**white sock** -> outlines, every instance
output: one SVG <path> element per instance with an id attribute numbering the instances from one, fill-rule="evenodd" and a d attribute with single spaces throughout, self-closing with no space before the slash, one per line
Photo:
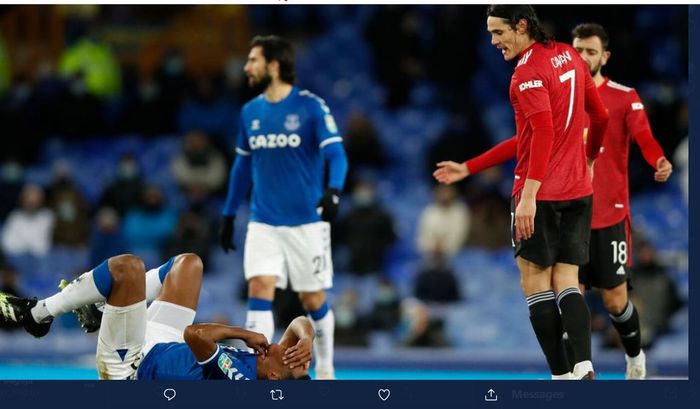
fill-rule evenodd
<path id="1" fill-rule="evenodd" d="M 41 322 L 51 317 L 54 317 L 71 311 L 82 306 L 87 305 L 106 300 L 104 296 L 99 292 L 93 278 L 93 273 L 91 271 L 83 274 L 69 284 L 61 291 L 43 300 L 40 300 L 37 304 L 31 311 L 33 317 L 36 322 Z"/>
<path id="2" fill-rule="evenodd" d="M 333 365 L 334 345 L 334 334 L 335 322 L 333 310 L 329 309 L 325 316 L 318 321 L 314 320 L 310 317 L 315 331 L 314 347 L 315 363 L 315 367 L 317 371 L 320 369 L 324 371 L 332 371 L 334 367 Z"/>
<path id="3" fill-rule="evenodd" d="M 551 375 L 551 379 L 554 380 L 570 380 L 574 379 L 574 376 L 572 372 L 570 372 L 560 375 Z"/>
<path id="4" fill-rule="evenodd" d="M 272 310 L 250 310 L 247 312 L 246 323 L 246 329 L 255 332 L 262 333 L 271 344 L 274 333 L 274 320 Z M 251 353 L 252 349 L 250 349 Z"/>
<path id="5" fill-rule="evenodd" d="M 645 363 L 645 358 L 644 351 L 640 349 L 640 353 L 638 355 L 634 357 L 630 357 L 629 355 L 625 354 L 628 362 L 629 362 L 636 365 L 644 365 Z"/>
<path id="6" fill-rule="evenodd" d="M 146 299 L 147 303 L 153 302 L 159 295 L 162 288 L 162 283 L 160 279 L 160 268 L 150 269 L 146 274 Z"/>
<path id="7" fill-rule="evenodd" d="M 573 372 L 575 376 L 576 379 L 579 379 L 584 376 L 589 372 L 593 372 L 594 370 L 593 369 L 592 362 L 588 360 L 584 361 L 582 361 L 578 363 L 574 366 Z"/>

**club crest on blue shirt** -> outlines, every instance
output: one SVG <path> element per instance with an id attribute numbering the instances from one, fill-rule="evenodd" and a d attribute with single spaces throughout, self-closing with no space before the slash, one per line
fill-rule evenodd
<path id="1" fill-rule="evenodd" d="M 290 114 L 286 116 L 286 119 L 284 124 L 285 128 L 289 131 L 296 131 L 301 125 L 299 117 L 299 115 L 295 114 Z"/>
<path id="2" fill-rule="evenodd" d="M 225 372 L 229 370 L 232 367 L 233 363 L 229 356 L 225 353 L 221 354 L 218 360 L 218 366 Z"/>
<path id="3" fill-rule="evenodd" d="M 258 119 L 253 119 L 251 123 L 251 130 L 259 130 L 260 128 L 260 120 Z"/>

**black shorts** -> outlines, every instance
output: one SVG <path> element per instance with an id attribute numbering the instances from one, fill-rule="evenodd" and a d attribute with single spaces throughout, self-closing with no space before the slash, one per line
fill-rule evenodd
<path id="1" fill-rule="evenodd" d="M 514 216 L 518 194 L 511 199 L 511 236 L 515 254 L 542 267 L 550 267 L 557 263 L 565 263 L 579 266 L 588 263 L 589 244 L 592 216 L 592 195 L 576 199 L 563 201 L 536 201 L 536 208 L 534 233 L 530 239 L 515 241 L 515 231 Z"/>
<path id="2" fill-rule="evenodd" d="M 590 262 L 579 269 L 579 282 L 589 288 L 612 289 L 625 282 L 629 285 L 630 275 L 629 263 L 631 255 L 631 244 L 629 240 L 629 224 L 627 219 L 607 228 L 592 230 L 590 244 Z"/>

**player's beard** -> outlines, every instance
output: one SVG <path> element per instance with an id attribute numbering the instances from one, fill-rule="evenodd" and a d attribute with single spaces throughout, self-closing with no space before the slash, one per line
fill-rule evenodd
<path id="1" fill-rule="evenodd" d="M 249 77 L 249 86 L 256 90 L 263 91 L 269 86 L 272 81 L 270 74 L 266 71 L 260 78 Z"/>
<path id="2" fill-rule="evenodd" d="M 597 66 L 590 68 L 589 69 L 591 76 L 594 77 L 599 73 L 602 68 L 602 61 L 598 63 Z"/>

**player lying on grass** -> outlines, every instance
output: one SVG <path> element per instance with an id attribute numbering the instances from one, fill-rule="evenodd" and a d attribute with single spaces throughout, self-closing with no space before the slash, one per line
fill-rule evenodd
<path id="1" fill-rule="evenodd" d="M 54 317 L 76 310 L 81 321 L 88 331 L 99 329 L 96 358 L 99 379 L 177 379 L 200 380 L 219 379 L 246 380 L 309 379 L 308 370 L 311 359 L 314 334 L 310 321 L 305 317 L 299 317 L 292 321 L 278 344 L 269 344 L 263 335 L 237 327 L 215 324 L 193 324 L 198 303 L 203 271 L 202 259 L 191 253 L 174 257 L 158 268 L 146 272 L 142 260 L 132 255 L 115 256 L 77 278 L 59 292 L 43 300 L 19 298 L 0 292 L 0 327 L 21 324 L 27 332 L 38 338 L 47 334 Z M 251 353 L 217 343 L 226 339 L 240 339 L 256 352 Z M 92 316 L 94 303 L 106 302 L 100 324 Z"/>

